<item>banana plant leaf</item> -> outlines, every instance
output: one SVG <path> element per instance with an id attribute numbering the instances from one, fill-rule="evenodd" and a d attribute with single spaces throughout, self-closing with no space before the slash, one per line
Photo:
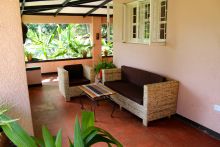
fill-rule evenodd
<path id="1" fill-rule="evenodd" d="M 62 147 L 62 132 L 60 129 L 58 132 L 55 138 L 55 139 L 46 127 L 43 127 L 42 131 L 44 140 L 39 139 L 35 137 L 30 136 L 16 121 L 18 120 L 16 119 L 12 119 L 4 114 L 1 113 L 0 118 L 0 126 L 3 130 L 6 135 L 16 146 L 21 147 Z"/>
<path id="2" fill-rule="evenodd" d="M 76 117 L 74 131 L 74 147 L 84 147 L 84 145 L 81 132 L 81 129 L 77 115 Z"/>
<path id="3" fill-rule="evenodd" d="M 2 128 L 4 132 L 7 136 L 16 146 L 21 147 L 37 147 L 37 146 L 34 139 L 30 136 L 29 136 L 24 129 L 19 126 L 17 122 L 13 122 L 8 125 L 1 125 Z M 7 116 L 3 114 L 1 115 L 0 116 L 0 120 L 8 121 L 12 119 Z"/>
<path id="4" fill-rule="evenodd" d="M 94 126 L 94 113 L 92 112 L 87 112 L 83 111 L 82 113 L 81 128 L 79 122 L 78 117 L 76 117 L 74 131 L 74 143 L 72 144 L 71 140 L 70 143 L 70 147 L 89 147 L 99 142 L 105 142 L 108 146 L 112 146 L 112 144 L 114 144 L 118 147 L 122 147 L 122 144 L 109 133 L 106 131 L 100 128 Z"/>
<path id="5" fill-rule="evenodd" d="M 54 138 L 47 127 L 43 126 L 42 131 L 43 140 L 35 137 L 30 136 L 16 121 L 16 119 L 12 119 L 3 113 L 7 110 L 2 109 L 4 110 L 0 110 L 0 122 L 4 123 L 0 123 L 0 127 L 2 128 L 4 132 L 7 136 L 16 146 L 21 147 L 62 147 L 62 132 L 60 129 L 57 134 Z M 94 112 L 90 112 L 82 111 L 81 127 L 79 121 L 77 115 L 75 120 L 74 135 L 74 142 L 72 142 L 69 138 L 69 141 L 70 147 L 89 147 L 99 142 L 104 142 L 110 147 L 114 144 L 115 145 L 119 147 L 122 147 L 122 144 L 109 133 L 106 131 L 100 128 L 94 126 Z"/>

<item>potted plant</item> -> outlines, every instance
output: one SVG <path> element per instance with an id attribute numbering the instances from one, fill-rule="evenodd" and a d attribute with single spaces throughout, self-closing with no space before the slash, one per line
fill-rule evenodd
<path id="1" fill-rule="evenodd" d="M 80 55 L 79 56 L 79 57 L 86 58 L 88 54 L 91 50 L 93 46 L 91 44 L 89 39 L 85 39 L 86 37 L 84 38 L 79 36 L 77 37 L 72 40 L 71 39 L 69 43 L 70 51 L 74 54 Z"/>
<path id="2" fill-rule="evenodd" d="M 101 61 L 100 62 L 99 61 L 97 65 L 95 65 L 94 70 L 95 70 L 95 74 L 98 75 L 99 73 L 99 78 L 102 79 L 102 71 L 100 70 L 105 69 L 109 69 L 117 67 L 112 63 L 114 62 Z"/>
<path id="3" fill-rule="evenodd" d="M 105 39 L 102 39 L 101 43 L 102 41 L 102 48 L 103 54 L 105 57 L 109 55 L 110 54 L 112 54 L 112 49 L 113 45 L 112 42 L 106 42 Z"/>
<path id="4" fill-rule="evenodd" d="M 106 49 L 105 48 L 103 52 L 105 57 L 109 56 L 108 55 L 108 50 Z"/>
<path id="5" fill-rule="evenodd" d="M 87 58 L 88 51 L 87 50 L 83 50 L 81 51 L 82 55 L 83 58 Z"/>
<path id="6" fill-rule="evenodd" d="M 32 61 L 33 57 L 33 54 L 31 52 L 27 51 L 25 51 L 25 56 L 27 60 L 28 61 Z"/>

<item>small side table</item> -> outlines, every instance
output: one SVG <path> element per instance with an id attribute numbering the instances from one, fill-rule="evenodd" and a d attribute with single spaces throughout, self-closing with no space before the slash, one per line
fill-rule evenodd
<path id="1" fill-rule="evenodd" d="M 111 100 L 111 95 L 115 94 L 117 92 L 115 92 L 107 87 L 100 83 L 92 83 L 94 84 L 83 85 L 78 87 L 87 95 L 87 97 L 92 101 L 94 116 L 95 114 L 95 110 L 99 102 L 100 101 L 104 101 L 104 100 L 109 102 L 113 107 L 113 109 L 111 113 L 111 117 L 113 117 L 113 114 L 115 110 L 115 106 L 116 106 L 112 99 Z M 81 99 L 80 98 L 81 108 L 84 109 L 83 103 Z"/>

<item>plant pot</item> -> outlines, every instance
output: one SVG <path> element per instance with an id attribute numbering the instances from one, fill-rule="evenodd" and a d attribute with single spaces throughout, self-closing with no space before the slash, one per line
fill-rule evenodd
<path id="1" fill-rule="evenodd" d="M 87 52 L 85 51 L 83 52 L 82 53 L 83 58 L 87 58 Z"/>
<path id="2" fill-rule="evenodd" d="M 32 55 L 30 53 L 27 57 L 28 62 L 29 61 L 32 61 Z"/>
<path id="3" fill-rule="evenodd" d="M 104 55 L 105 57 L 108 56 L 108 51 L 106 50 L 104 50 Z"/>
<path id="4" fill-rule="evenodd" d="M 100 79 L 102 79 L 102 70 L 100 70 L 99 75 Z"/>

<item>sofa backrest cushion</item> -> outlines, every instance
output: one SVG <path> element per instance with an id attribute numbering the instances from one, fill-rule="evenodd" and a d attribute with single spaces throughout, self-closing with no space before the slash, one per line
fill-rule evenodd
<path id="1" fill-rule="evenodd" d="M 76 64 L 72 65 L 66 65 L 65 64 L 64 69 L 68 71 L 69 75 L 69 79 L 83 78 L 81 77 L 83 77 L 83 68 L 82 64 Z"/>
<path id="2" fill-rule="evenodd" d="M 155 83 L 164 82 L 165 80 L 165 78 L 161 76 L 150 72 L 135 68 L 126 66 L 122 66 L 121 68 L 122 74 L 122 79 L 123 81 L 127 81 L 132 83 L 138 86 L 142 87 L 143 85 Z"/>

